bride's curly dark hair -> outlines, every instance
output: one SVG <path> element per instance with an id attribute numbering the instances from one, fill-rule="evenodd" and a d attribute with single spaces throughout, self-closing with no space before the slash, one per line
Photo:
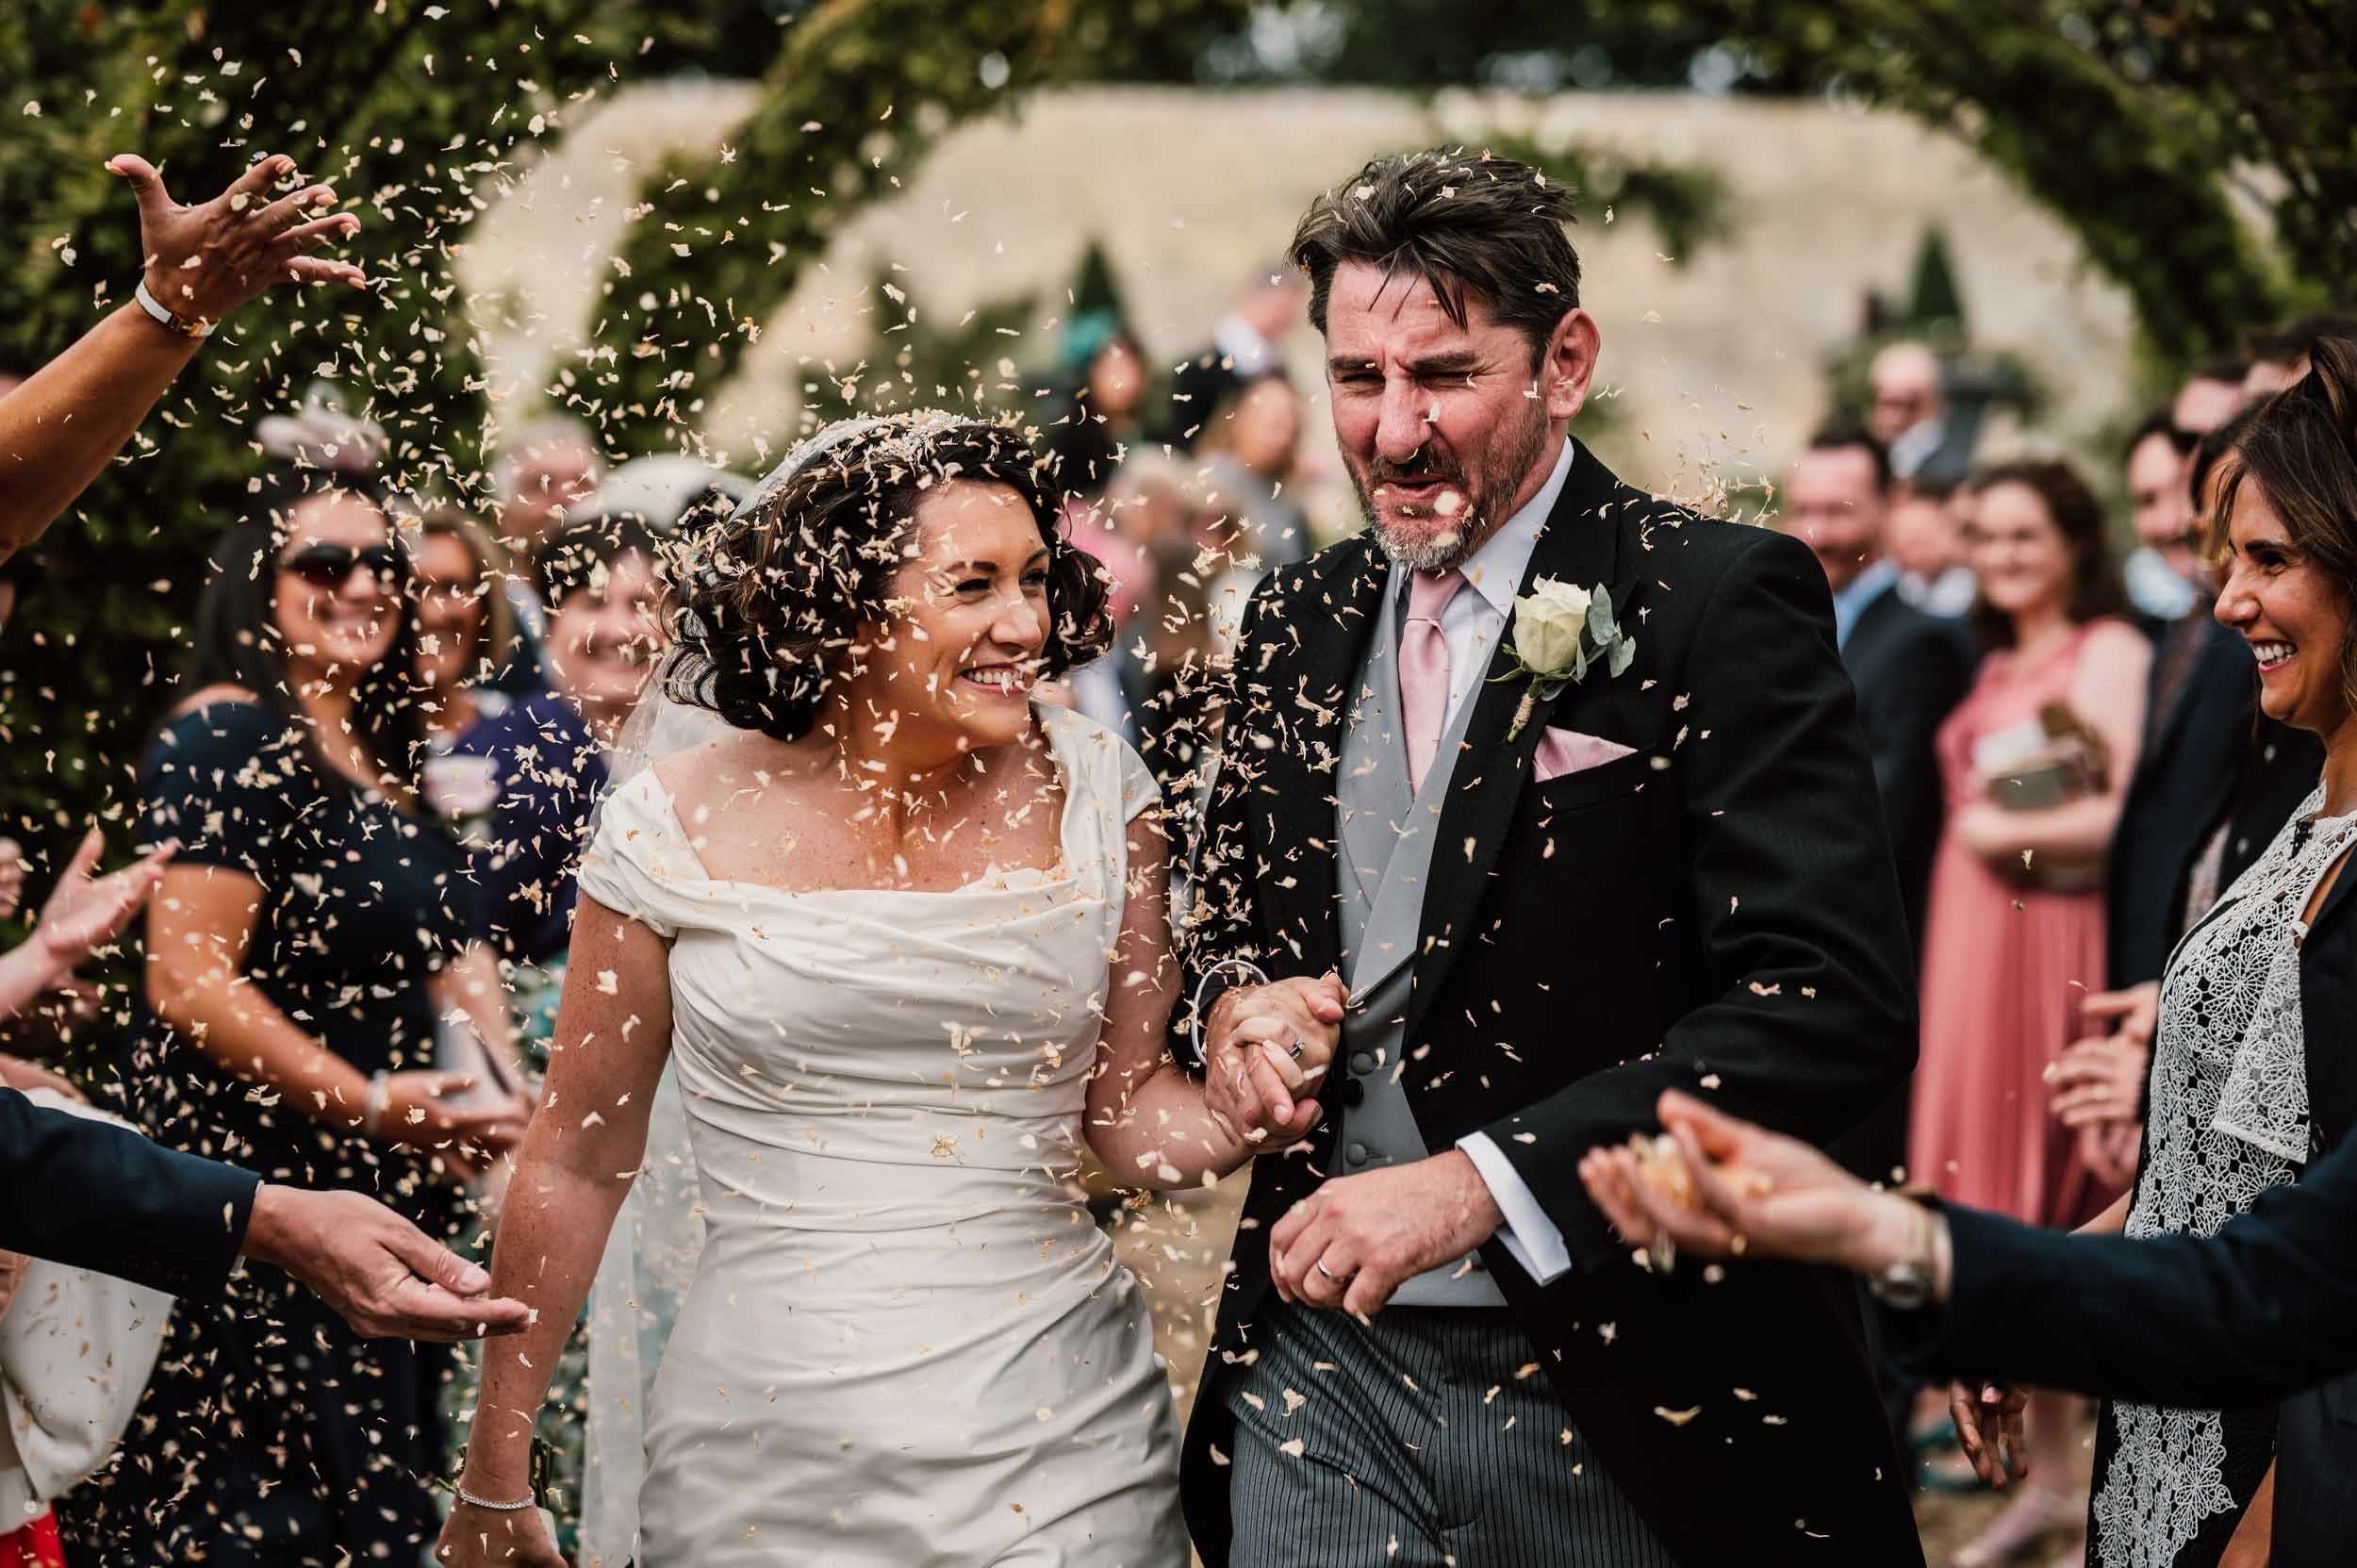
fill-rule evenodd
<path id="1" fill-rule="evenodd" d="M 671 700 L 716 713 L 732 725 L 791 742 L 810 732 L 843 653 L 866 628 L 883 621 L 918 503 L 930 491 L 951 481 L 999 484 L 1014 489 L 1030 508 L 1048 551 L 1047 596 L 1050 615 L 1040 678 L 1054 680 L 1102 653 L 1113 638 L 1106 582 L 1096 561 L 1071 542 L 1062 526 L 1047 460 L 1011 426 L 934 415 L 894 417 L 823 452 L 774 488 L 764 487 L 725 520 L 697 530 L 667 551 L 664 618 L 676 652 L 665 683 Z"/>

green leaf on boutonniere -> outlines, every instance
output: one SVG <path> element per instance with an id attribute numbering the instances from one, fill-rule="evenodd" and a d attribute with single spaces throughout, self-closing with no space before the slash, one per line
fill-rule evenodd
<path id="1" fill-rule="evenodd" d="M 1530 719 L 1537 701 L 1552 700 L 1566 683 L 1583 683 L 1591 668 L 1601 661 L 1615 677 L 1626 671 L 1634 656 L 1634 639 L 1620 630 L 1608 592 L 1601 584 L 1590 591 L 1554 578 L 1536 578 L 1529 595 L 1515 599 L 1508 656 L 1513 666 L 1495 680 L 1525 679 L 1531 683 L 1516 710 L 1507 738 L 1515 740 Z"/>

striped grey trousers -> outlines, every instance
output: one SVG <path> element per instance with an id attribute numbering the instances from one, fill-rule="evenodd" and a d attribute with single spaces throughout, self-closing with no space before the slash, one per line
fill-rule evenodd
<path id="1" fill-rule="evenodd" d="M 1364 1327 L 1346 1313 L 1287 1306 L 1271 1295 L 1259 1314 L 1257 1362 L 1226 1370 L 1217 1395 L 1237 1420 L 1229 1494 L 1234 1532 L 1228 1568 L 1676 1568 L 1674 1560 L 1571 1428 L 1534 1348 L 1506 1312 L 1492 1309 L 1390 1308 Z"/>

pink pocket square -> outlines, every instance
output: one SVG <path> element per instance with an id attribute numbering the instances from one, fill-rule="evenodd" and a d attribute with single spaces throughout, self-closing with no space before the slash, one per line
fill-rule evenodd
<path id="1" fill-rule="evenodd" d="M 1632 754 L 1634 749 L 1605 738 L 1562 728 L 1549 727 L 1544 731 L 1535 754 L 1535 782 L 1542 783 L 1589 769 Z"/>

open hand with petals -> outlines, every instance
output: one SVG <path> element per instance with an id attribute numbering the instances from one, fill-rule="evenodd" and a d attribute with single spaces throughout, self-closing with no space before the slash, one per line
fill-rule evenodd
<path id="1" fill-rule="evenodd" d="M 348 239 L 360 229 L 357 216 L 333 212 L 337 193 L 327 185 L 311 184 L 272 201 L 273 185 L 295 174 L 294 160 L 278 154 L 262 157 L 214 199 L 193 206 L 174 202 L 157 169 L 137 155 L 124 154 L 109 159 L 107 169 L 130 182 L 139 204 L 146 287 L 157 301 L 184 321 L 216 322 L 277 282 L 339 282 L 358 289 L 366 275 L 352 263 L 308 254 L 334 239 Z"/>
<path id="2" fill-rule="evenodd" d="M 1933 1295 L 1944 1298 L 1947 1287 L 1946 1223 L 1909 1198 L 1867 1185 L 1808 1145 L 1722 1114 L 1690 1096 L 1670 1090 L 1659 1098 L 1656 1109 L 1682 1166 L 1676 1197 L 1658 1174 L 1646 1171 L 1628 1148 L 1591 1149 L 1579 1165 L 1583 1181 L 1599 1207 L 1632 1245 L 1646 1247 L 1655 1260 L 1687 1250 L 1716 1259 L 1740 1255 L 1831 1263 L 1869 1276 L 1933 1252 Z"/>
<path id="3" fill-rule="evenodd" d="M 147 902 L 179 842 L 168 841 L 133 865 L 101 878 L 91 874 L 106 846 L 102 831 L 93 827 L 86 835 L 43 906 L 33 939 L 58 974 L 73 968 L 94 949 L 114 939 Z"/>

